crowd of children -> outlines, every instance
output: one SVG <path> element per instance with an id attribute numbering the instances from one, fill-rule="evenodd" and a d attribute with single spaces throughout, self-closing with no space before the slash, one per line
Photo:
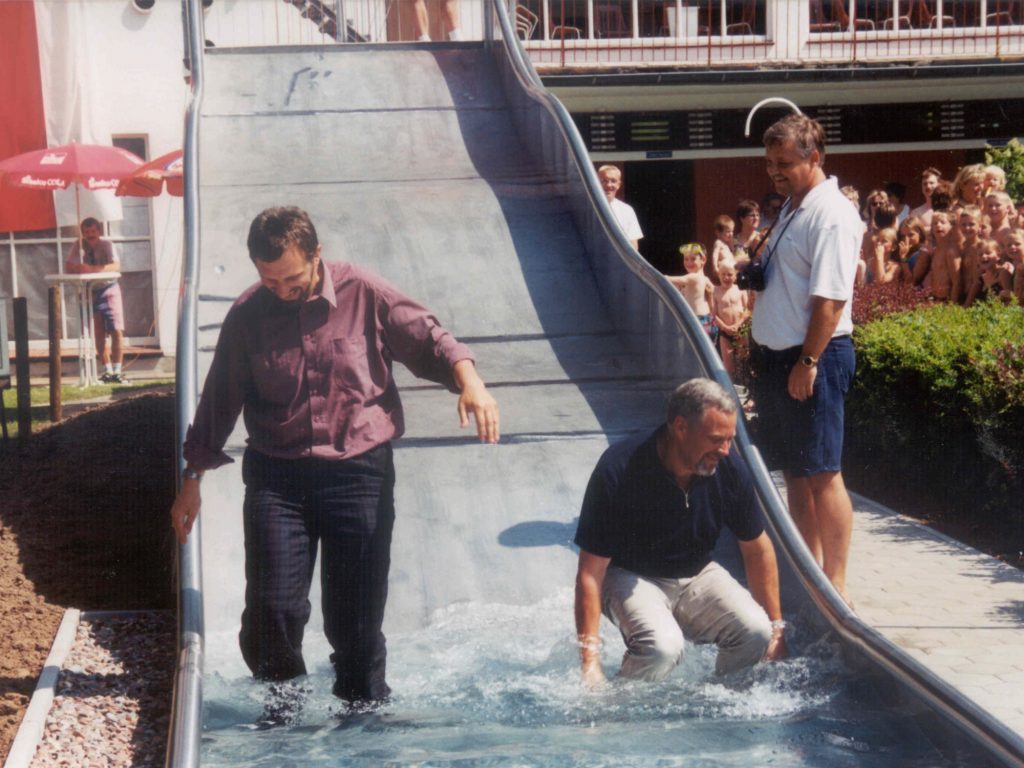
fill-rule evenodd
<path id="1" fill-rule="evenodd" d="M 969 306 L 986 297 L 1024 305 L 1024 200 L 1015 204 L 1005 190 L 1006 176 L 1000 167 L 975 164 L 961 167 L 952 182 L 943 180 L 940 170 L 930 167 L 921 173 L 921 189 L 926 202 L 912 210 L 903 201 L 906 188 L 892 181 L 866 194 L 862 209 L 858 189 L 843 186 L 843 193 L 860 212 L 865 227 L 857 269 L 857 284 L 900 282 L 919 287 L 937 300 Z M 761 205 L 751 200 L 740 200 L 735 218 L 722 214 L 714 220 L 715 241 L 707 251 L 699 242 L 680 246 L 685 275 L 669 277 L 700 320 L 721 355 L 726 370 L 734 376 L 737 354 L 745 351 L 746 335 L 742 328 L 749 317 L 756 294 L 737 287 L 737 261 L 745 261 L 775 221 L 784 201 L 775 194 L 767 196 Z"/>
<path id="2" fill-rule="evenodd" d="M 982 297 L 995 297 L 1008 302 L 1015 295 L 1019 303 L 1024 303 L 1024 277 L 1017 243 L 1024 232 L 1024 206 L 1019 210 L 1005 190 L 1005 175 L 1000 167 L 977 164 L 962 167 L 952 183 L 942 181 L 940 170 L 933 168 L 923 170 L 921 180 L 925 203 L 913 211 L 893 205 L 893 193 L 885 189 L 874 190 L 867 196 L 863 213 L 865 232 L 858 268 L 858 283 L 901 281 L 920 287 L 936 298 L 969 306 Z M 896 192 L 897 205 L 902 202 Z"/>

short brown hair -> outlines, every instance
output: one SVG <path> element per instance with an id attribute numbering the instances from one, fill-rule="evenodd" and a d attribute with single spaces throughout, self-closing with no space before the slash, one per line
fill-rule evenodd
<path id="1" fill-rule="evenodd" d="M 749 199 L 744 199 L 737 204 L 736 221 L 741 221 L 747 216 L 752 213 L 756 213 L 760 214 L 760 206 L 756 201 Z"/>
<path id="2" fill-rule="evenodd" d="M 815 149 L 823 159 L 825 152 L 825 132 L 821 125 L 815 120 L 803 114 L 791 114 L 779 120 L 767 129 L 763 136 L 763 143 L 766 148 L 781 145 L 790 141 L 794 143 L 800 157 L 806 159 Z"/>
<path id="3" fill-rule="evenodd" d="M 272 262 L 281 257 L 283 253 L 291 247 L 297 247 L 306 256 L 307 260 L 312 261 L 319 245 L 316 230 L 309 216 L 303 209 L 293 206 L 269 208 L 258 214 L 251 224 L 247 241 L 250 258 L 254 261 Z"/>

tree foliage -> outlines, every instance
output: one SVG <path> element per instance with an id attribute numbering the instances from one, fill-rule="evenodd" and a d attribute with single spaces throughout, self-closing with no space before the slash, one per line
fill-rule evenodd
<path id="1" fill-rule="evenodd" d="M 1015 202 L 1024 199 L 1024 145 L 1015 138 L 1002 147 L 987 146 L 985 154 L 985 159 L 987 164 L 999 166 L 1006 173 L 1006 191 Z"/>

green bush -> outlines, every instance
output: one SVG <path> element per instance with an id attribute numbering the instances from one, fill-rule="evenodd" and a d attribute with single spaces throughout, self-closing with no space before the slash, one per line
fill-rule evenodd
<path id="1" fill-rule="evenodd" d="M 1012 496 L 1021 492 L 1024 475 L 1024 453 L 1019 447 L 1024 428 L 1024 312 L 1019 306 L 984 301 L 967 310 L 955 305 L 935 305 L 885 317 L 858 327 L 854 335 L 859 364 L 849 403 L 848 439 L 853 460 L 875 463 L 902 481 L 915 486 L 946 489 L 951 502 L 973 503 L 990 508 L 1019 509 L 1019 496 L 1010 507 Z"/>
<path id="2" fill-rule="evenodd" d="M 997 165 L 1003 169 L 1007 178 L 1006 191 L 1015 201 L 1024 198 L 1024 146 L 1015 138 L 1009 141 L 1005 146 L 999 147 L 987 146 L 985 153 L 985 163 L 992 165 Z"/>

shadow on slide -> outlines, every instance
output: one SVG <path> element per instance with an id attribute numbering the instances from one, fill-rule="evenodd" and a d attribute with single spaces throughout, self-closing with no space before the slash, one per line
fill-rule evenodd
<path id="1" fill-rule="evenodd" d="M 956 765 L 963 756 L 1015 765 L 1020 741 L 847 611 L 810 560 L 756 451 L 742 428 L 737 445 L 754 473 L 762 506 L 782 555 L 785 614 L 796 622 L 792 660 L 759 668 L 743 680 L 720 683 L 712 677 L 713 658 L 700 648 L 688 653 L 681 673 L 655 688 L 616 685 L 596 699 L 578 689 L 572 625 L 575 520 L 591 468 L 610 441 L 660 422 L 665 396 L 678 382 L 700 374 L 730 384 L 704 333 L 675 290 L 632 250 L 614 224 L 579 136 L 564 108 L 541 85 L 510 29 L 503 3 L 486 1 L 495 37 L 486 43 L 215 50 L 192 57 L 193 93 L 186 133 L 186 263 L 178 354 L 179 438 L 187 425 L 225 313 L 234 297 L 255 279 L 243 241 L 252 216 L 269 205 L 299 204 L 316 222 L 326 257 L 365 264 L 431 308 L 454 334 L 472 345 L 482 374 L 502 406 L 504 438 L 499 446 L 483 446 L 458 430 L 452 395 L 396 369 L 407 417 L 407 434 L 396 443 L 397 515 L 387 617 L 394 706 L 376 715 L 345 717 L 332 699 L 316 588 L 306 642 L 309 698 L 301 725 L 271 733 L 251 731 L 265 689 L 250 681 L 236 646 L 243 591 L 239 462 L 206 475 L 202 528 L 181 551 L 181 643 L 169 764 L 319 764 L 323 765 L 522 760 L 539 765 L 644 765 L 664 754 L 725 755 L 720 764 L 762 764 L 773 748 L 793 764 L 893 765 Z M 240 424 L 227 443 L 228 454 L 240 459 L 246 434 Z M 615 629 L 606 627 L 609 666 L 615 663 Z M 735 563 L 734 545 L 725 542 L 721 558 Z"/>

